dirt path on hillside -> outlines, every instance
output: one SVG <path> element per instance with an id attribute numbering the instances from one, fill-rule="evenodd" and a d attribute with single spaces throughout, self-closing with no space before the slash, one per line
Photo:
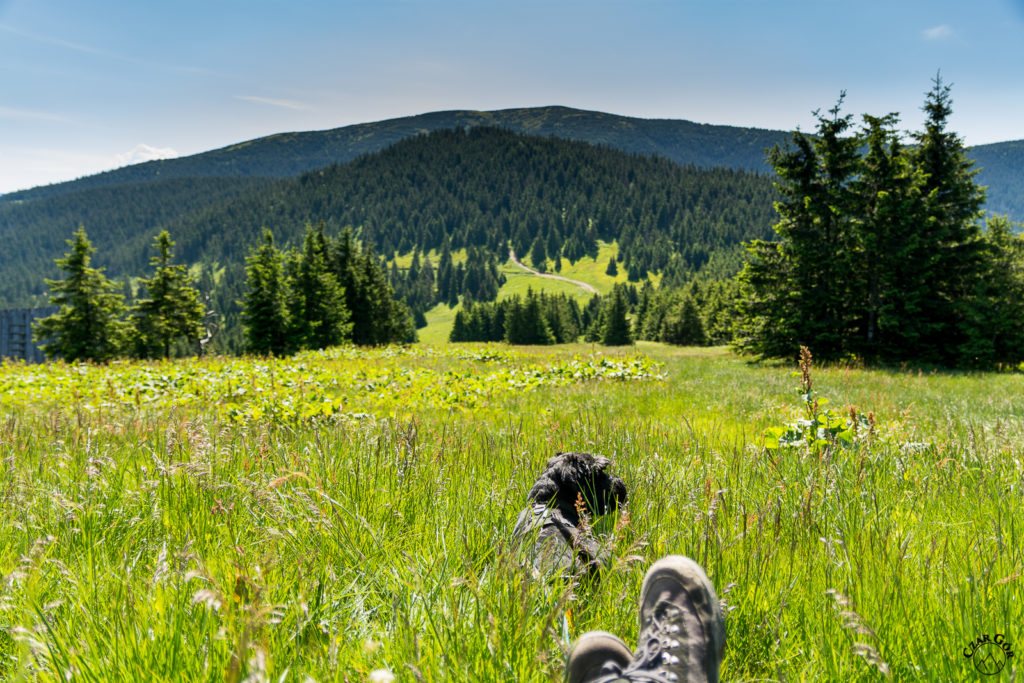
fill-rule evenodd
<path id="1" fill-rule="evenodd" d="M 526 266 L 518 260 L 513 249 L 509 249 L 509 257 L 512 262 L 520 268 L 530 273 L 539 277 L 563 281 L 577 286 L 589 293 L 598 294 L 597 290 L 592 286 L 583 282 L 570 279 L 562 276 L 549 274 L 545 273 L 541 273 L 531 268 Z"/>

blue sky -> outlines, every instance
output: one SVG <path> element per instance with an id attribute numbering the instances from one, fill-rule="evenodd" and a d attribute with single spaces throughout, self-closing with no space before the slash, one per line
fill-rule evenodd
<path id="1" fill-rule="evenodd" d="M 938 70 L 953 87 L 953 127 L 970 145 L 1024 138 L 1024 0 L 704 0 L 385 0 L 304 2 L 300 0 L 92 0 L 0 0 L 0 193 L 68 179 L 156 156 L 186 155 L 277 132 L 321 129 L 445 109 L 491 109 L 556 104 L 628 115 L 780 129 L 813 128 L 812 110 L 830 108 L 841 90 L 847 90 L 846 111 L 854 114 L 900 112 L 906 129 L 918 126 L 923 95 Z"/>

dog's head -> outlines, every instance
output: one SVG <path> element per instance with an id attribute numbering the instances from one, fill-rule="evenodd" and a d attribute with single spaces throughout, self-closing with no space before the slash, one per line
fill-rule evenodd
<path id="1" fill-rule="evenodd" d="M 620 478 L 606 471 L 612 463 L 608 458 L 584 453 L 568 452 L 558 454 L 548 460 L 544 471 L 531 488 L 527 498 L 535 502 L 555 506 L 577 525 L 576 503 L 578 496 L 582 497 L 589 515 L 603 515 L 625 504 L 627 496 L 625 484 Z"/>

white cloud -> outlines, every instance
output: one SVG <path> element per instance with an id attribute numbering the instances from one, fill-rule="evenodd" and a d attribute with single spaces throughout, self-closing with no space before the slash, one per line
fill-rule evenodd
<path id="1" fill-rule="evenodd" d="M 293 110 L 308 110 L 312 108 L 308 105 L 303 103 L 290 100 L 274 99 L 255 96 L 240 95 L 236 95 L 235 98 L 240 100 L 282 108 Z"/>
<path id="2" fill-rule="evenodd" d="M 144 144 L 140 144 L 131 150 L 116 156 L 114 162 L 117 167 L 125 166 L 154 160 L 175 158 L 179 155 L 177 151 L 171 148 L 157 148 Z"/>
<path id="3" fill-rule="evenodd" d="M 923 33 L 924 38 L 928 40 L 941 40 L 953 37 L 954 33 L 953 29 L 947 25 L 940 25 L 924 30 Z"/>

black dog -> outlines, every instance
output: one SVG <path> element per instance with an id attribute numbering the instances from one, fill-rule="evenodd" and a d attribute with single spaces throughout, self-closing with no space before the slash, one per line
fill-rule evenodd
<path id="1" fill-rule="evenodd" d="M 590 519 L 621 508 L 626 503 L 627 491 L 624 482 L 618 477 L 605 471 L 613 462 L 607 458 L 584 453 L 559 453 L 549 459 L 542 474 L 533 485 L 527 496 L 530 505 L 520 513 L 513 534 L 519 540 L 536 538 L 534 549 L 534 566 L 545 571 L 556 568 L 576 574 L 583 570 L 593 575 L 605 563 L 607 554 L 586 524 L 581 524 L 580 512 Z"/>

